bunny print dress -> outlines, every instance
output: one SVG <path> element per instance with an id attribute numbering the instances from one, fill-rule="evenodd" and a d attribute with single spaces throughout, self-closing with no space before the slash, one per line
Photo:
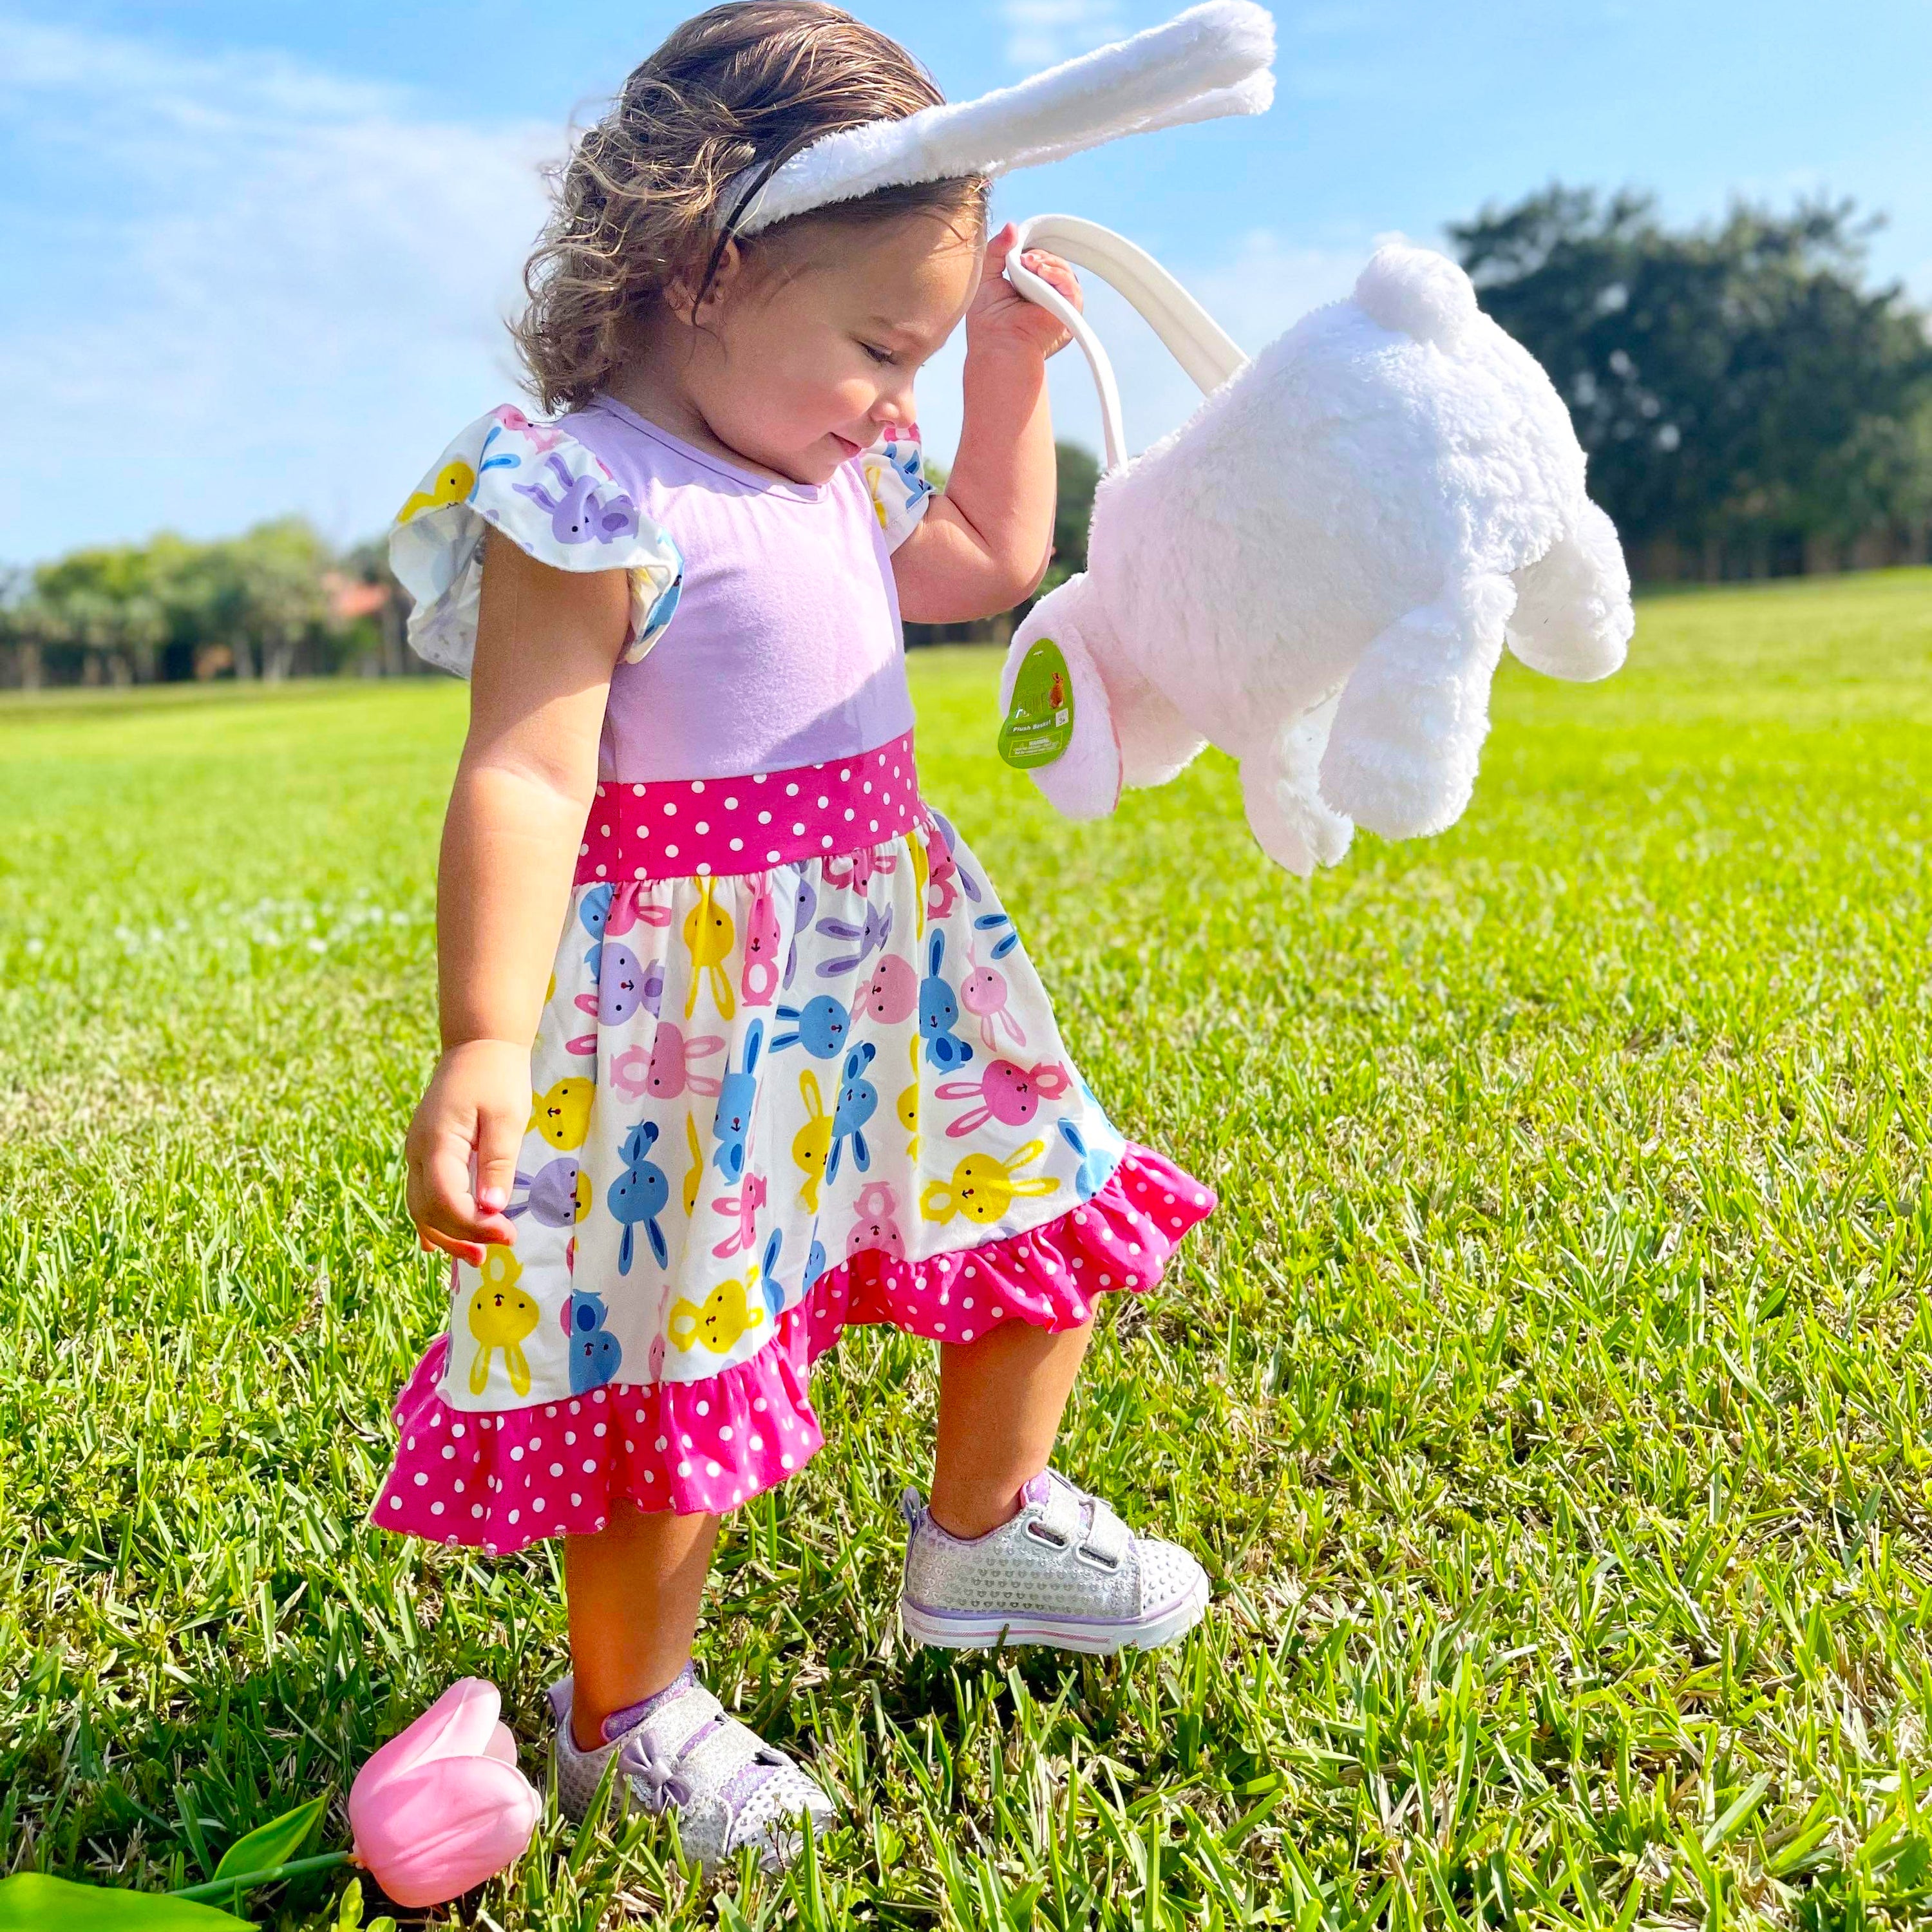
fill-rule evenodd
<path id="1" fill-rule="evenodd" d="M 632 631 L 610 684 L 595 796 L 532 1056 L 532 1104 L 510 1208 L 517 1239 L 454 1270 L 450 1319 L 398 1398 L 398 1453 L 371 1514 L 382 1527 L 496 1552 L 604 1527 L 615 1498 L 644 1510 L 722 1512 L 784 1479 L 820 1445 L 808 1388 L 811 1365 L 850 1323 L 888 1322 L 932 1340 L 965 1342 L 1010 1320 L 1059 1330 L 1084 1323 L 1101 1295 L 1151 1287 L 1182 1234 L 1211 1209 L 1210 1191 L 1157 1154 L 1122 1142 L 1078 1073 L 1018 936 L 966 844 L 920 794 L 891 555 L 928 505 L 915 434 L 882 440 L 818 487 L 782 482 L 729 466 L 604 398 L 550 425 L 500 408 L 461 435 L 405 505 L 391 537 L 396 572 L 416 599 L 410 638 L 431 662 L 466 671 L 476 622 L 484 532 L 491 528 L 556 568 L 628 571 Z"/>

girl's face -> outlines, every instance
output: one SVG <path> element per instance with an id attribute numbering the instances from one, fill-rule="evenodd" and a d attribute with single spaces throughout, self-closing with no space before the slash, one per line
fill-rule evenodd
<path id="1" fill-rule="evenodd" d="M 961 321 L 978 285 L 982 253 L 976 234 L 962 237 L 936 218 L 914 215 L 858 229 L 818 224 L 766 252 L 731 250 L 695 320 L 680 388 L 714 436 L 755 466 L 802 484 L 820 484 L 887 428 L 915 422 L 914 376 Z"/>

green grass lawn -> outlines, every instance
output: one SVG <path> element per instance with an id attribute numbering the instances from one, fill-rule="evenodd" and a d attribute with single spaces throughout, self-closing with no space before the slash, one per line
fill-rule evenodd
<path id="1" fill-rule="evenodd" d="M 772 1737 L 804 1753 L 845 1808 L 815 1870 L 707 1888 L 678 1870 L 655 1821 L 577 1834 L 552 1820 L 515 1872 L 462 1905 L 465 1924 L 1163 1928 L 1923 1923 L 1932 1912 L 1932 977 L 1926 800 L 1932 782 L 1932 572 L 1658 597 L 1642 604 L 1634 663 L 1609 686 L 1576 689 L 1505 667 L 1475 802 L 1446 837 L 1394 848 L 1364 838 L 1343 866 L 1304 885 L 1269 868 L 1240 824 L 1232 767 L 1217 755 L 1098 826 L 1067 826 L 993 756 L 994 654 L 934 651 L 916 660 L 926 785 L 992 869 L 1117 1123 L 1213 1179 L 1224 1202 L 1155 1300 L 1109 1310 L 1060 1450 L 1069 1473 L 1202 1554 L 1216 1602 L 1184 1646 L 1125 1663 L 908 1654 L 895 1630 L 898 1486 L 922 1478 L 934 1382 L 922 1345 L 856 1336 L 820 1372 L 827 1450 L 728 1528 L 700 1652 L 713 1687 Z M 555 1551 L 494 1560 L 399 1541 L 363 1525 L 390 1446 L 386 1400 L 443 1316 L 444 1291 L 402 1216 L 398 1146 L 434 1044 L 432 851 L 464 714 L 456 686 L 316 685 L 244 701 L 14 704 L 0 725 L 0 1864 L 160 1888 L 199 1880 L 233 1838 L 314 1790 L 336 1793 L 324 1844 L 346 1842 L 340 1798 L 366 1754 L 459 1674 L 490 1677 L 539 1776 L 542 1688 L 566 1664 Z M 342 1874 L 256 1901 L 265 1922 L 334 1927 Z"/>

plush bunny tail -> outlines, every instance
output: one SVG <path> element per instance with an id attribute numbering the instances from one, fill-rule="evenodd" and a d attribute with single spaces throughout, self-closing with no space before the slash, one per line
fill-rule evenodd
<path id="1" fill-rule="evenodd" d="M 1578 681 L 1593 681 L 1620 668 L 1635 626 L 1629 574 L 1615 527 L 1602 509 L 1586 500 L 1576 527 L 1534 564 L 1516 575 L 1519 598 L 1507 629 L 1509 646 L 1520 661 L 1546 675 Z"/>
<path id="2" fill-rule="evenodd" d="M 1479 312 L 1472 283 L 1461 268 L 1438 253 L 1398 243 L 1380 248 L 1362 272 L 1353 290 L 1355 303 L 1380 326 L 1448 350 L 1454 350 L 1477 320 Z"/>

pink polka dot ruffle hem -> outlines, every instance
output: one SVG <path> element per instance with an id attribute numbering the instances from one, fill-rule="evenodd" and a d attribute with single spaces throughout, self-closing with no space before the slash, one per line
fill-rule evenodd
<path id="1" fill-rule="evenodd" d="M 887 1323 L 927 1339 L 964 1342 L 1015 1318 L 1054 1332 L 1083 1324 L 1102 1294 L 1153 1287 L 1182 1236 L 1214 1208 L 1212 1192 L 1159 1154 L 1130 1144 L 1108 1180 L 1083 1204 L 1024 1234 L 912 1262 L 871 1250 L 826 1271 L 806 1300 L 786 1311 L 772 1340 L 754 1357 L 704 1382 L 610 1385 L 569 1399 L 488 1414 L 450 1408 L 436 1394 L 448 1340 L 440 1336 L 422 1359 L 395 1403 L 398 1452 L 370 1520 L 383 1528 L 505 1553 L 556 1534 L 590 1534 L 606 1526 L 611 1499 L 623 1496 L 644 1510 L 720 1512 L 755 1497 L 803 1466 L 824 1441 L 808 1393 L 810 1367 L 849 1325 Z"/>

